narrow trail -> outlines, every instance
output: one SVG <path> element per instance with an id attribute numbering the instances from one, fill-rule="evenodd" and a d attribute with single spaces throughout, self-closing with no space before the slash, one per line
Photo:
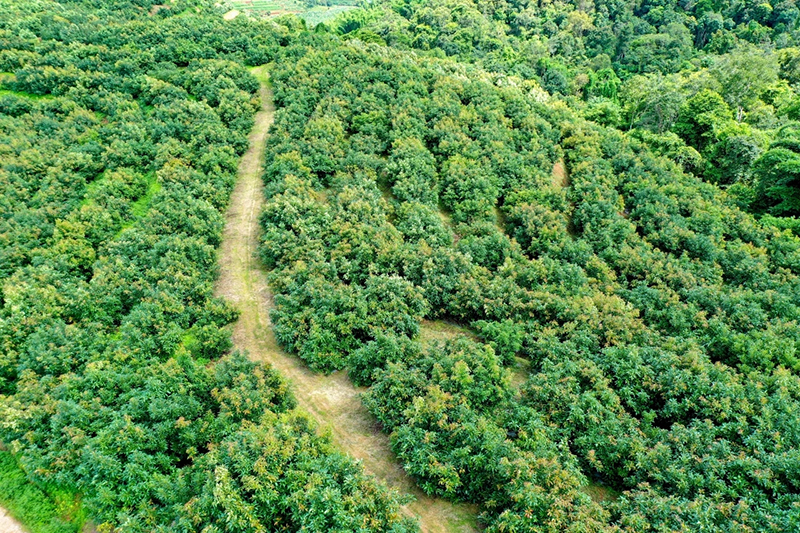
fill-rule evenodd
<path id="1" fill-rule="evenodd" d="M 452 503 L 425 495 L 404 472 L 390 448 L 388 437 L 379 430 L 375 420 L 362 404 L 359 395 L 364 389 L 356 388 L 342 372 L 327 376 L 311 372 L 299 358 L 283 352 L 274 338 L 269 315 L 273 302 L 265 274 L 256 257 L 259 229 L 258 219 L 263 202 L 261 174 L 267 133 L 273 119 L 274 110 L 266 69 L 260 67 L 252 72 L 262 83 L 261 91 L 262 107 L 255 119 L 255 125 L 249 137 L 249 148 L 240 162 L 237 180 L 226 216 L 226 224 L 220 249 L 221 274 L 216 287 L 216 294 L 228 300 L 238 308 L 241 314 L 233 329 L 234 346 L 248 353 L 251 359 L 271 364 L 288 380 L 301 408 L 316 420 L 321 428 L 329 431 L 336 446 L 361 461 L 366 471 L 400 493 L 413 495 L 417 500 L 405 507 L 405 511 L 419 520 L 423 533 L 471 533 L 477 531 L 476 521 L 477 507 Z"/>
<path id="2" fill-rule="evenodd" d="M 8 513 L 8 512 L 0 506 L 0 533 L 26 533 L 27 531 L 23 526 L 12 517 Z"/>

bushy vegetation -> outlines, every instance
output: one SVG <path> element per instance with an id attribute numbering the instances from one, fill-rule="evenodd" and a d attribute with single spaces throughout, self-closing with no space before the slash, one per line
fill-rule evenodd
<path id="1" fill-rule="evenodd" d="M 307 418 L 293 411 L 295 402 L 280 375 L 231 351 L 230 333 L 223 328 L 237 316 L 234 309 L 213 295 L 217 255 L 228 198 L 258 103 L 258 83 L 244 65 L 270 61 L 289 30 L 270 23 L 224 23 L 220 17 L 175 4 L 150 16 L 149 5 L 41 1 L 5 4 L 0 12 L 0 70 L 9 72 L 0 99 L 2 147 L 0 223 L 0 438 L 19 460 L 28 478 L 42 486 L 65 486 L 81 492 L 88 513 L 102 531 L 411 531 L 416 526 L 401 515 L 396 497 L 364 475 L 359 465 L 335 450 Z M 52 513 L 47 501 L 36 495 L 43 511 L 24 509 L 19 516 L 35 528 Z M 0 493 L 13 507 L 17 495 Z"/>
<path id="2" fill-rule="evenodd" d="M 797 523 L 800 492 L 795 478 L 800 380 L 797 354 L 800 239 L 768 220 L 764 224 L 739 208 L 731 197 L 652 149 L 647 137 L 590 122 L 559 99 L 547 99 L 537 83 L 435 58 L 422 64 L 412 55 L 355 40 L 347 44 L 318 31 L 281 51 L 273 77 L 279 110 L 269 148 L 262 257 L 271 269 L 277 307 L 273 317 L 279 340 L 317 370 L 348 369 L 355 382 L 370 386 L 364 401 L 391 436 L 393 450 L 428 493 L 482 504 L 489 531 L 788 531 Z M 417 339 L 421 318 L 445 318 L 468 326 L 480 337 L 425 347 Z M 520 355 L 531 362 L 530 376 L 520 388 L 513 386 L 508 369 Z M 601 484 L 621 493 L 619 500 L 595 502 L 587 495 L 588 484 Z M 687 124 L 702 124 L 702 114 L 686 112 Z M 703 92 L 703 106 L 717 99 Z"/>
<path id="3" fill-rule="evenodd" d="M 234 352 L 227 329 L 237 312 L 212 292 L 225 207 L 259 100 L 248 66 L 275 62 L 271 75 L 278 112 L 268 144 L 260 253 L 275 293 L 274 331 L 281 345 L 320 372 L 345 371 L 366 390 L 363 401 L 388 434 L 397 457 L 426 493 L 480 504 L 488 532 L 792 532 L 800 521 L 800 325 L 800 222 L 796 24 L 795 3 L 593 3 L 380 2 L 310 31 L 297 19 L 223 21 L 210 5 L 176 3 L 154 10 L 150 2 L 40 2 L 0 6 L 0 244 L 0 436 L 35 487 L 61 486 L 77 492 L 103 531 L 414 531 L 395 498 L 338 451 L 299 413 L 282 377 Z M 471 334 L 432 344 L 419 339 L 423 319 L 455 321 Z M 520 357 L 528 362 L 524 380 L 511 376 Z"/>

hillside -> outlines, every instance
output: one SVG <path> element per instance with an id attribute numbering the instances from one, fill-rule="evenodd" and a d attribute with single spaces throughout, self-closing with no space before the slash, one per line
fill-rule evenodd
<path id="1" fill-rule="evenodd" d="M 797 85 L 794 4 L 639 3 L 374 2 L 311 28 L 295 16 L 223 18 L 231 6 L 189 1 L 154 10 L 149 2 L 42 1 L 0 3 L 0 189 L 0 439 L 45 504 L 46 512 L 77 530 L 79 521 L 59 510 L 67 493 L 75 516 L 87 517 L 102 531 L 460 531 L 477 526 L 488 532 L 781 532 L 795 530 L 800 519 L 800 270 Z"/>

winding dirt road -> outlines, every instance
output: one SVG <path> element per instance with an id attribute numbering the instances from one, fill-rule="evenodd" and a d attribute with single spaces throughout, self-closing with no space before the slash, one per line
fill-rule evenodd
<path id="1" fill-rule="evenodd" d="M 412 495 L 417 499 L 405 507 L 405 511 L 419 520 L 423 533 L 471 533 L 477 531 L 476 523 L 477 507 L 457 504 L 426 496 L 404 472 L 390 448 L 387 436 L 379 431 L 375 420 L 362 404 L 359 395 L 363 390 L 355 387 L 342 372 L 327 376 L 312 372 L 296 357 L 283 352 L 273 336 L 269 314 L 272 305 L 272 296 L 263 271 L 256 257 L 259 229 L 258 218 L 264 201 L 261 178 L 266 138 L 273 119 L 274 109 L 266 69 L 260 66 L 252 72 L 262 83 L 261 93 L 262 108 L 255 118 L 255 125 L 249 137 L 249 148 L 240 162 L 237 180 L 226 216 L 226 225 L 220 250 L 221 273 L 215 292 L 232 303 L 242 312 L 233 329 L 234 345 L 249 354 L 251 359 L 271 364 L 290 382 L 301 409 L 313 417 L 323 429 L 329 431 L 335 444 L 341 449 L 361 461 L 366 471 L 400 493 Z"/>

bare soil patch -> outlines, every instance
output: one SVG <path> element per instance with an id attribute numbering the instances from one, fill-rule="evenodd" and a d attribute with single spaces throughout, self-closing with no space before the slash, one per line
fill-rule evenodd
<path id="1" fill-rule="evenodd" d="M 23 526 L 12 517 L 8 513 L 4 508 L 0 508 L 0 533 L 27 533 Z"/>
<path id="2" fill-rule="evenodd" d="M 562 158 L 554 164 L 551 175 L 553 180 L 553 185 L 561 188 L 570 186 L 570 181 L 566 168 L 564 160 Z"/>

